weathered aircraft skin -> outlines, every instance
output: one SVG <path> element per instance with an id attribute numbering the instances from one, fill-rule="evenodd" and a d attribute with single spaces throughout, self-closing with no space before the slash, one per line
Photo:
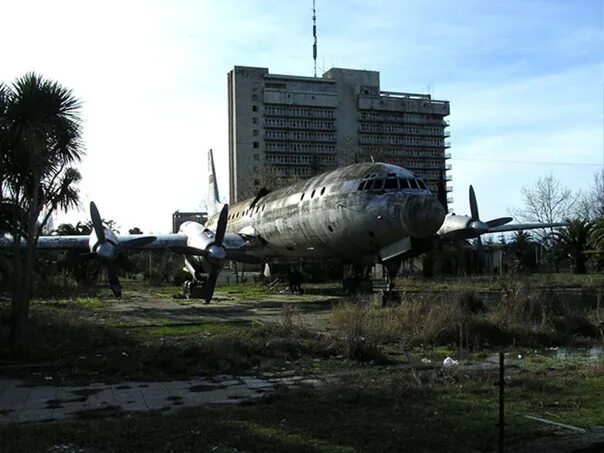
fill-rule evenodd
<path id="1" fill-rule="evenodd" d="M 227 231 L 231 233 L 241 233 L 261 239 L 262 243 L 248 248 L 247 253 L 257 256 L 269 257 L 329 257 L 353 261 L 374 260 L 381 248 L 410 236 L 421 238 L 432 236 L 442 224 L 446 210 L 427 189 L 359 190 L 359 186 L 366 180 L 383 180 L 390 178 L 418 179 L 409 171 L 394 165 L 379 163 L 362 163 L 338 169 L 267 194 L 259 198 L 250 199 L 230 206 Z M 214 231 L 218 216 L 209 217 L 206 227 Z"/>

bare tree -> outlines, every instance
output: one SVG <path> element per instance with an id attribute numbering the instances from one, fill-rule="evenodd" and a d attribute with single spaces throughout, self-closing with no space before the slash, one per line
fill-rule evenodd
<path id="1" fill-rule="evenodd" d="M 604 169 L 595 174 L 593 184 L 586 193 L 582 194 L 577 203 L 577 216 L 581 218 L 595 220 L 599 218 L 604 218 Z"/>
<path id="2" fill-rule="evenodd" d="M 519 221 L 533 223 L 550 223 L 561 222 L 577 214 L 577 203 L 581 196 L 580 192 L 574 193 L 569 189 L 563 186 L 551 173 L 549 176 L 542 177 L 538 179 L 534 186 L 530 187 L 523 187 L 521 190 L 524 206 L 523 208 L 511 210 L 513 216 L 517 218 Z M 541 241 L 547 243 L 547 239 L 553 232 L 553 228 L 538 230 L 535 233 Z"/>

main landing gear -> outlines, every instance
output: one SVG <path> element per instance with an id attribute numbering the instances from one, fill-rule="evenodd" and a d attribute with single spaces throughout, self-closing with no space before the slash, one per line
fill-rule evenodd
<path id="1" fill-rule="evenodd" d="M 350 276 L 343 278 L 343 289 L 346 293 L 351 294 L 359 293 L 364 294 L 373 293 L 373 280 L 370 278 L 371 266 L 363 265 L 353 265 L 348 269 Z"/>
<path id="2" fill-rule="evenodd" d="M 189 299 L 205 299 L 207 292 L 205 285 L 207 278 L 203 276 L 198 275 L 196 280 L 186 280 L 183 284 L 182 289 L 183 293 L 183 297 Z"/>
<path id="3" fill-rule="evenodd" d="M 393 293 L 395 279 L 400 269 L 401 263 L 401 259 L 394 258 L 383 263 L 375 265 L 375 269 L 372 276 L 372 270 L 373 266 L 356 264 L 348 267 L 344 272 L 349 274 L 343 281 L 343 290 L 350 294 L 360 293 L 367 294 L 379 291 L 385 295 Z"/>

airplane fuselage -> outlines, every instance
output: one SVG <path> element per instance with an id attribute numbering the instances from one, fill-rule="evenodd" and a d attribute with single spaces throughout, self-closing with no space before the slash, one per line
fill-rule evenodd
<path id="1" fill-rule="evenodd" d="M 227 232 L 238 233 L 259 239 L 263 243 L 249 249 L 249 254 L 265 257 L 298 257 L 335 258 L 352 261 L 373 260 L 383 248 L 408 237 L 425 238 L 434 234 L 442 224 L 445 210 L 420 179 L 407 170 L 394 165 L 379 163 L 363 163 L 341 168 L 269 193 L 263 196 L 230 205 Z M 215 229 L 218 218 L 215 214 L 208 219 L 206 226 L 211 230 Z"/>

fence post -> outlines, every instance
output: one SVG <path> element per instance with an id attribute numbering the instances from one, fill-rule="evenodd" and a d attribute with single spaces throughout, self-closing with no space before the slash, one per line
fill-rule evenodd
<path id="1" fill-rule="evenodd" d="M 505 425 L 504 410 L 504 388 L 505 384 L 504 379 L 504 359 L 505 357 L 503 352 L 499 352 L 499 380 L 496 384 L 499 388 L 499 422 L 497 426 L 499 427 L 499 452 L 502 453 L 504 452 L 504 429 Z"/>

